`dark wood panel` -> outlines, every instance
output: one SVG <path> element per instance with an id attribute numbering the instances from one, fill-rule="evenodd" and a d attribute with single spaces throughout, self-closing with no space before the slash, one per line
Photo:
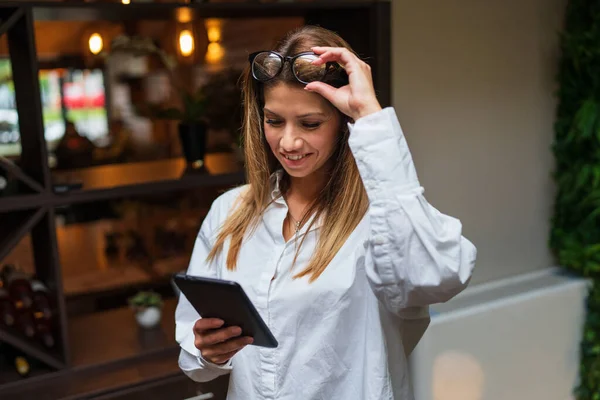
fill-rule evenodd
<path id="1" fill-rule="evenodd" d="M 43 126 L 41 97 L 39 83 L 39 75 L 35 43 L 35 36 L 33 30 L 33 15 L 31 9 L 25 8 L 24 15 L 15 22 L 7 34 L 9 51 L 10 55 L 15 93 L 16 106 L 19 118 L 19 125 L 22 148 L 21 157 L 21 166 L 25 173 L 34 179 L 44 188 L 49 189 L 50 183 L 50 175 L 47 161 L 48 157 Z"/>
<path id="2" fill-rule="evenodd" d="M 50 291 L 57 311 L 57 317 L 58 323 L 57 328 L 59 336 L 58 347 L 62 349 L 61 360 L 66 366 L 70 364 L 69 340 L 67 326 L 67 319 L 63 288 L 62 277 L 57 250 L 58 246 L 57 244 L 54 209 L 48 208 L 38 224 L 37 223 L 31 231 L 31 240 L 33 251 L 34 262 L 37 276 L 44 282 Z"/>
<path id="3" fill-rule="evenodd" d="M 117 3 L 74 3 L 70 2 L 58 3 L 31 2 L 36 20 L 108 20 L 117 21 L 146 19 L 147 20 L 156 20 L 173 19 L 177 8 L 184 7 L 191 7 L 199 18 L 241 18 L 264 17 L 301 16 L 307 11 L 329 10 L 342 8 L 359 9 L 371 4 L 375 1 L 340 1 L 320 0 L 312 2 L 284 3 L 258 3 L 254 2 L 234 3 L 221 2 L 209 3 L 160 3 L 124 5 Z M 16 2 L 6 2 L 6 6 L 15 7 Z"/>
<path id="4" fill-rule="evenodd" d="M 12 28 L 15 23 L 21 18 L 23 17 L 25 10 L 24 8 L 18 8 L 16 9 L 7 9 L 2 13 L 1 18 L 2 21 L 0 27 L 0 36 L 5 34 L 8 30 Z"/>
<path id="5" fill-rule="evenodd" d="M 0 224 L 0 262 L 42 218 L 46 210 L 42 208 L 35 211 L 25 211 L 13 212 L 7 215 L 0 214 L 0 219 L 2 220 L 2 224 Z"/>
<path id="6" fill-rule="evenodd" d="M 49 198 L 45 193 L 40 194 L 24 195 L 13 196 L 0 197 L 0 213 L 11 211 L 17 211 L 38 208 L 50 203 Z"/>

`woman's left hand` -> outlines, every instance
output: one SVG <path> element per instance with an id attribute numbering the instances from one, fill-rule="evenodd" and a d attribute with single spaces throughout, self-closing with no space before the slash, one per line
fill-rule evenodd
<path id="1" fill-rule="evenodd" d="M 348 74 L 349 80 L 349 84 L 340 88 L 335 88 L 322 82 L 312 82 L 306 85 L 305 89 L 319 94 L 329 101 L 344 114 L 350 117 L 355 121 L 365 116 L 381 110 L 381 107 L 376 97 L 372 79 L 371 68 L 368 64 L 361 60 L 353 53 L 349 49 L 338 47 L 313 47 L 312 51 L 320 57 L 312 63 L 318 65 L 328 62 L 336 62 L 342 65 Z"/>

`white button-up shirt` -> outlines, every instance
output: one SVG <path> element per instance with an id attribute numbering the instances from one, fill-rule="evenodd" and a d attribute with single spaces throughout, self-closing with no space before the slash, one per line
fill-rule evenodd
<path id="1" fill-rule="evenodd" d="M 278 192 L 277 178 L 273 184 L 273 196 L 278 199 L 267 208 L 258 227 L 241 247 L 236 271 L 230 271 L 224 266 L 228 245 L 210 266 L 204 261 L 221 226 L 242 188 L 231 190 L 216 199 L 199 232 L 188 271 L 190 275 L 215 277 L 239 282 L 278 341 L 277 349 L 246 346 L 222 367 L 204 360 L 194 345 L 193 325 L 199 316 L 182 294 L 176 312 L 176 338 L 182 348 L 178 365 L 188 376 L 197 381 L 207 381 L 230 372 L 228 400 L 413 400 L 407 373 L 406 337 L 411 335 L 411 319 L 428 317 L 428 304 L 447 301 L 467 286 L 475 263 L 476 249 L 462 234 L 462 226 L 459 220 L 441 213 L 425 201 L 408 147 L 394 110 L 387 108 L 351 124 L 349 142 L 369 197 L 370 209 L 320 277 L 310 285 L 307 277 L 292 280 L 294 274 L 305 268 L 313 253 L 320 233 L 318 223 L 307 232 L 308 223 L 299 233 L 298 240 L 306 235 L 296 266 L 291 269 L 296 249 L 295 236 L 285 243 L 281 230 L 289 208 Z"/>

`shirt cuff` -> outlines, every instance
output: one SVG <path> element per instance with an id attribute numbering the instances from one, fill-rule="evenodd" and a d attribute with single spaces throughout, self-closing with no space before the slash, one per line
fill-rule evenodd
<path id="1" fill-rule="evenodd" d="M 197 358 L 198 361 L 200 366 L 205 369 L 216 371 L 231 371 L 232 369 L 232 359 L 229 359 L 226 363 L 221 365 L 213 363 L 205 359 L 200 355 Z"/>
<path id="2" fill-rule="evenodd" d="M 194 343 L 195 339 L 193 332 L 193 328 L 196 322 L 199 318 L 190 324 L 186 324 L 183 326 L 178 327 L 180 330 L 185 332 L 183 340 L 180 341 L 180 347 L 188 353 L 195 357 L 201 357 L 200 351 L 196 348 Z"/>
<path id="3" fill-rule="evenodd" d="M 216 364 L 209 361 L 203 358 L 200 351 L 196 348 L 194 343 L 195 339 L 192 328 L 195 324 L 198 319 L 193 322 L 187 332 L 192 332 L 191 334 L 187 334 L 184 340 L 180 344 L 181 348 L 196 359 L 198 362 L 200 367 L 204 369 L 218 370 L 223 371 L 231 370 L 232 366 L 232 361 L 231 359 L 226 363 L 222 365 Z"/>

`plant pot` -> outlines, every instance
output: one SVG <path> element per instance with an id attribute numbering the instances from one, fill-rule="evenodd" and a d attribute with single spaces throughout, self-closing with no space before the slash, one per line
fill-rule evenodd
<path id="1" fill-rule="evenodd" d="M 147 329 L 153 328 L 159 325 L 161 320 L 162 310 L 158 307 L 146 307 L 136 310 L 135 317 L 137 322 L 140 327 Z"/>
<path id="2" fill-rule="evenodd" d="M 180 140 L 184 156 L 188 164 L 193 168 L 199 168 L 203 167 L 206 147 L 207 133 L 207 125 L 201 121 L 194 124 L 180 123 L 178 127 Z"/>

